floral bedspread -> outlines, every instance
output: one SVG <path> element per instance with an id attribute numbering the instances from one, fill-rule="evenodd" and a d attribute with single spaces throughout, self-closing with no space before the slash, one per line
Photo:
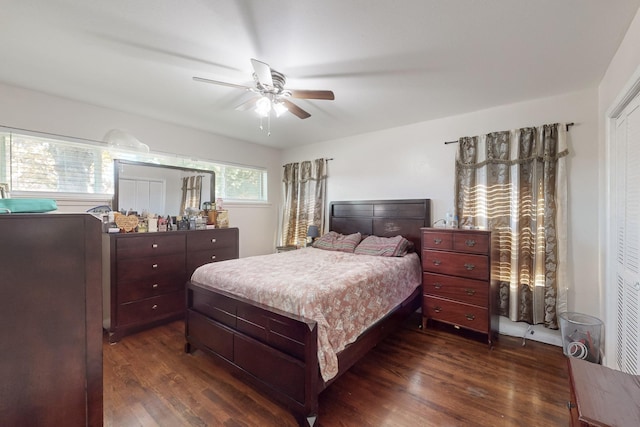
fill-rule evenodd
<path id="1" fill-rule="evenodd" d="M 329 251 L 310 247 L 303 249 L 268 255 L 258 256 L 207 264 L 200 267 L 193 273 L 191 280 L 195 285 L 221 290 L 316 321 L 318 326 L 318 356 L 321 375 L 326 382 L 338 373 L 337 353 L 356 340 L 358 336 L 411 294 L 422 283 L 419 257 L 414 253 L 401 257 L 384 257 Z"/>

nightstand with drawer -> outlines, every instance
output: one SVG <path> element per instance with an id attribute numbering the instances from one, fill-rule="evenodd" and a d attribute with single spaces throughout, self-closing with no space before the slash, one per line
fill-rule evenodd
<path id="1" fill-rule="evenodd" d="M 491 277 L 491 232 L 478 230 L 422 228 L 423 302 L 422 306 L 423 320 L 423 328 L 431 320 L 450 324 L 458 328 L 462 328 L 485 334 L 491 346 L 496 334 L 497 321 L 493 321 L 496 294 L 495 293 L 496 286 Z"/>

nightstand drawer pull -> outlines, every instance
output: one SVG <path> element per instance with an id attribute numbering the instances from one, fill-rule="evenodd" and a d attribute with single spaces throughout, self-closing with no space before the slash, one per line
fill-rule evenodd
<path id="1" fill-rule="evenodd" d="M 158 268 L 158 264 L 153 264 L 152 267 L 154 269 Z"/>
<path id="2" fill-rule="evenodd" d="M 156 305 L 155 303 L 151 308 L 153 309 L 151 310 L 156 310 L 158 307 L 157 303 Z"/>
<path id="3" fill-rule="evenodd" d="M 465 288 L 465 293 L 470 296 L 476 295 L 474 294 L 477 292 L 473 289 L 469 288 Z"/>
<path id="4" fill-rule="evenodd" d="M 216 243 L 216 239 L 214 238 L 212 238 L 211 241 L 211 243 Z"/>
<path id="5" fill-rule="evenodd" d="M 474 264 L 469 263 L 465 263 L 464 266 L 468 271 L 474 270 L 475 266 Z"/>
<path id="6" fill-rule="evenodd" d="M 442 243 L 442 239 L 438 238 L 434 238 L 433 240 L 434 244 L 438 245 Z"/>
<path id="7" fill-rule="evenodd" d="M 158 247 L 158 244 L 157 243 L 153 243 L 152 245 L 152 249 L 153 247 L 154 249 Z"/>
<path id="8" fill-rule="evenodd" d="M 475 320 L 475 315 L 471 314 L 467 314 L 464 316 L 468 319 L 467 320 L 471 321 Z"/>
<path id="9" fill-rule="evenodd" d="M 434 283 L 435 290 L 436 289 L 440 289 L 442 288 L 442 284 L 440 283 Z"/>
<path id="10" fill-rule="evenodd" d="M 215 260 L 216 258 L 216 257 L 214 254 L 212 257 L 211 255 L 211 260 Z"/>
<path id="11" fill-rule="evenodd" d="M 433 259 L 433 264 L 437 266 L 439 266 L 441 264 L 441 260 L 435 259 L 434 261 Z"/>
<path id="12" fill-rule="evenodd" d="M 576 406 L 573 402 L 569 401 L 567 403 L 567 408 L 570 410 L 574 408 L 576 408 Z"/>
<path id="13" fill-rule="evenodd" d="M 157 289 L 159 285 L 156 283 L 155 282 L 152 286 L 153 289 Z"/>
<path id="14" fill-rule="evenodd" d="M 474 247 L 476 245 L 476 241 L 472 239 L 469 239 L 465 241 L 465 244 L 469 247 Z"/>
<path id="15" fill-rule="evenodd" d="M 433 310 L 434 310 L 435 313 L 440 313 L 442 310 L 440 306 L 435 306 Z"/>

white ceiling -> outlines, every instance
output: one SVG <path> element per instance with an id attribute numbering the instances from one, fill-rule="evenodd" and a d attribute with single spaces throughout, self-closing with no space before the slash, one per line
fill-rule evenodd
<path id="1" fill-rule="evenodd" d="M 171 122 L 243 140 L 281 148 L 317 142 L 469 112 L 500 105 L 597 86 L 639 6 L 640 0 L 392 0 L 382 1 L 360 0 L 181 0 L 0 0 L 0 82 Z M 259 120 L 253 111 L 238 111 L 234 108 L 250 95 L 239 89 L 193 82 L 193 76 L 244 84 L 252 84 L 250 58 L 258 58 L 287 76 L 287 88 L 334 90 L 336 100 L 294 100 L 313 116 L 304 121 L 290 114 L 271 121 L 271 137 L 258 129 Z"/>

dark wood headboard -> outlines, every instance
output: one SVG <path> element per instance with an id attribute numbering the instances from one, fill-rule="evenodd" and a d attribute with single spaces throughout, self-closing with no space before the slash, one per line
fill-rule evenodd
<path id="1" fill-rule="evenodd" d="M 417 251 L 419 251 L 421 234 L 420 227 L 431 227 L 431 212 L 430 199 L 407 199 L 405 200 L 379 200 L 357 201 L 339 201 L 330 203 L 329 222 L 329 230 L 344 234 L 350 234 L 358 232 L 364 235 L 374 235 L 382 237 L 392 237 L 401 235 L 413 242 Z"/>

